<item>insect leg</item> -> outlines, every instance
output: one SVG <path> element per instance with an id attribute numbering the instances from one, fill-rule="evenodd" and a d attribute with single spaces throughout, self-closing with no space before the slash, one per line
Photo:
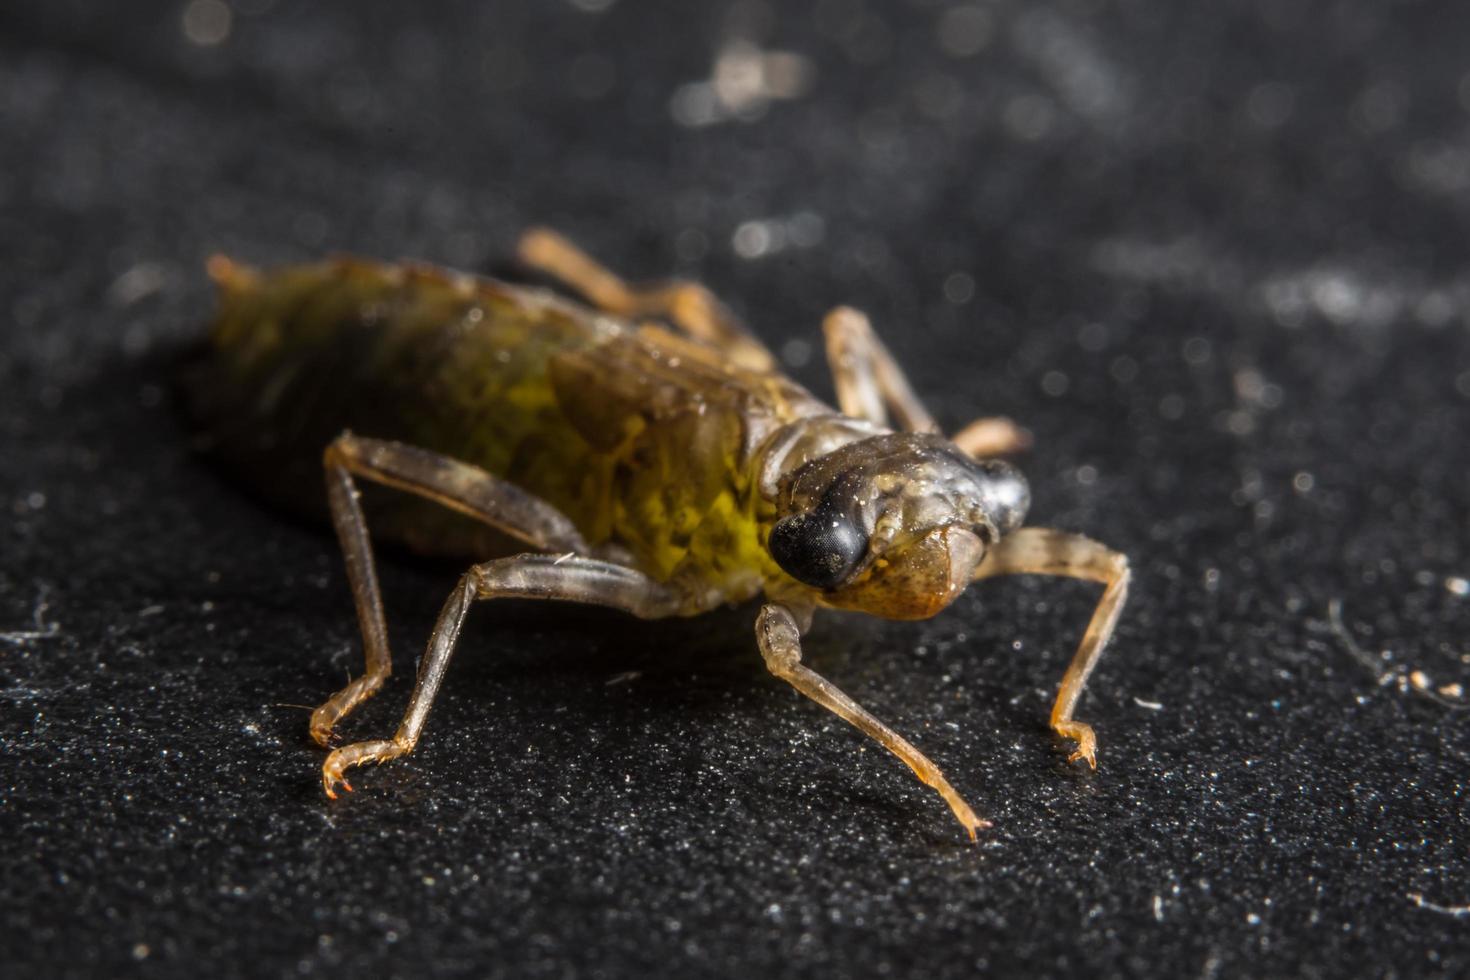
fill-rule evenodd
<path id="1" fill-rule="evenodd" d="M 1013 454 L 1029 449 L 1032 444 L 1032 438 L 1030 432 L 1008 418 L 995 416 L 981 418 L 972 422 L 951 437 L 951 441 L 964 452 L 976 459 Z"/>
<path id="2" fill-rule="evenodd" d="M 825 316 L 823 325 L 828 363 L 833 375 L 839 406 L 844 414 L 865 419 L 880 425 L 888 425 L 890 411 L 896 416 L 901 427 L 911 431 L 937 431 L 937 425 L 912 389 L 898 364 L 874 331 L 866 315 L 850 307 L 836 307 Z"/>
<path id="3" fill-rule="evenodd" d="M 756 623 L 757 641 L 769 672 L 789 683 L 803 694 L 863 731 L 909 766 L 921 781 L 938 792 L 973 839 L 977 830 L 990 826 L 989 822 L 979 818 L 953 788 L 937 767 L 914 746 L 821 676 L 801 663 L 800 631 L 793 613 L 782 605 L 768 604 L 762 608 Z"/>
<path id="4" fill-rule="evenodd" d="M 887 426 L 891 412 L 903 429 L 914 431 L 938 431 L 938 427 L 912 388 L 897 362 L 877 335 L 865 314 L 848 307 L 838 307 L 828 313 L 823 322 L 828 363 L 833 375 L 839 406 L 844 414 Z M 1029 446 L 1029 434 L 1008 419 L 993 417 L 976 420 L 952 439 L 963 450 L 976 458 L 1014 452 Z"/>
<path id="5" fill-rule="evenodd" d="M 363 701 L 377 692 L 392 671 L 382 603 L 369 535 L 353 477 L 359 477 L 413 493 L 480 520 L 514 536 L 541 551 L 584 552 L 588 549 L 571 520 L 547 503 L 474 466 L 407 444 L 362 438 L 344 432 L 324 452 L 328 499 L 333 523 L 342 549 L 365 648 L 366 671 L 314 711 L 310 725 L 311 736 L 320 744 L 327 745 L 335 725 Z"/>
<path id="6" fill-rule="evenodd" d="M 988 553 L 974 574 L 976 579 L 1005 574 L 1034 574 L 1060 576 L 1102 583 L 1106 586 L 1078 649 L 1062 679 L 1051 717 L 1051 726 L 1060 736 L 1077 741 L 1077 748 L 1068 761 L 1084 759 L 1095 769 L 1096 738 L 1091 726 L 1073 719 L 1073 711 L 1090 675 L 1113 631 L 1127 596 L 1131 575 L 1127 557 L 1083 536 L 1044 528 L 1022 528 L 1001 539 Z"/>
<path id="7" fill-rule="evenodd" d="M 554 231 L 534 227 L 523 234 L 517 250 L 522 261 L 557 278 L 583 295 L 591 304 L 614 315 L 631 318 L 646 316 L 664 316 L 693 336 L 721 348 L 729 358 L 744 367 L 762 371 L 773 370 L 776 361 L 769 351 L 723 303 L 701 284 L 683 281 L 672 281 L 641 286 L 631 286 Z"/>
<path id="8" fill-rule="evenodd" d="M 608 562 L 576 556 L 528 554 L 489 562 L 472 567 L 461 579 L 441 611 L 418 669 L 414 691 L 396 734 L 390 739 L 358 742 L 334 750 L 325 761 L 321 775 L 326 796 L 335 798 L 338 784 L 351 791 L 343 772 L 348 768 L 372 762 L 381 763 L 410 752 L 417 743 L 429 711 L 442 682 L 469 607 L 475 600 L 511 597 L 581 602 L 622 609 L 642 618 L 656 618 L 674 613 L 681 599 L 674 591 L 634 570 Z"/>

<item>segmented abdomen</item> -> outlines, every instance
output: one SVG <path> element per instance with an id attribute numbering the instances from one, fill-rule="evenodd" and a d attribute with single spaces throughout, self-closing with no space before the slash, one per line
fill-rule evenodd
<path id="1" fill-rule="evenodd" d="M 552 501 L 581 524 L 592 516 L 581 479 L 595 456 L 558 409 L 547 379 L 547 360 L 556 353 L 598 342 L 597 322 L 579 309 L 543 294 L 425 270 L 341 260 L 259 274 L 234 266 L 212 267 L 223 283 L 221 309 L 211 337 L 212 351 L 191 375 L 192 400 L 209 442 L 242 478 L 285 506 L 318 514 L 323 506 L 320 454 L 344 428 L 365 436 L 403 441 L 474 463 Z M 437 508 L 397 493 L 372 500 L 373 533 L 402 540 L 422 551 L 472 554 L 482 551 L 484 534 Z"/>
<path id="2" fill-rule="evenodd" d="M 222 308 L 212 335 L 213 350 L 191 379 L 195 408 L 213 447 L 249 482 L 288 507 L 322 512 L 321 452 L 340 432 L 403 441 L 473 463 L 547 500 L 568 514 L 591 543 L 615 542 L 629 550 L 643 570 L 662 580 L 681 578 L 713 600 L 751 595 L 776 570 L 757 538 L 761 504 L 749 481 L 751 447 L 783 420 L 827 409 L 797 386 L 776 375 L 752 374 L 724 363 L 714 350 L 658 331 L 638 330 L 537 291 L 429 270 L 344 260 L 259 274 L 219 260 L 211 268 L 223 286 Z M 423 551 L 483 557 L 513 549 L 503 538 L 441 508 L 395 491 L 367 496 L 372 531 Z"/>

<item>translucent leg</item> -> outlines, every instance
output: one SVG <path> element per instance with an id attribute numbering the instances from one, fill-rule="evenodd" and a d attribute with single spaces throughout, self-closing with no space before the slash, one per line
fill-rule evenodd
<path id="1" fill-rule="evenodd" d="M 994 544 L 975 572 L 975 579 L 1007 574 L 1036 574 L 1069 577 L 1102 583 L 1106 586 L 1073 660 L 1064 674 L 1051 716 L 1051 726 L 1059 735 L 1076 741 L 1077 748 L 1068 761 L 1083 759 L 1096 769 L 1096 737 L 1091 726 L 1073 719 L 1074 710 L 1088 679 L 1114 629 L 1126 599 L 1131 575 L 1127 557 L 1083 536 L 1044 528 L 1022 528 Z"/>
<path id="2" fill-rule="evenodd" d="M 838 307 L 828 314 L 823 324 L 828 362 L 833 375 L 839 406 L 844 414 L 887 426 L 892 413 L 901 428 L 911 431 L 937 431 L 937 425 L 913 390 L 902 370 L 875 332 L 865 314 L 847 307 Z M 1013 453 L 1030 446 L 1029 434 L 1009 419 L 989 416 L 973 422 L 953 437 L 954 444 L 975 458 Z"/>
<path id="3" fill-rule="evenodd" d="M 588 549 L 572 522 L 553 506 L 474 466 L 406 444 L 357 437 L 345 432 L 323 453 L 330 513 L 344 556 L 349 582 L 354 598 L 365 651 L 366 671 L 314 711 L 309 730 L 318 744 L 327 745 L 336 724 L 380 689 L 392 670 L 383 609 L 368 530 L 353 477 L 359 477 L 419 495 L 483 521 L 522 540 L 538 550 L 584 553 Z"/>
<path id="4" fill-rule="evenodd" d="M 937 431 L 937 426 L 912 389 L 898 364 L 878 337 L 865 314 L 849 307 L 836 307 L 823 320 L 827 356 L 836 389 L 839 407 L 844 414 L 887 426 L 891 411 L 903 429 L 914 431 Z"/>
<path id="5" fill-rule="evenodd" d="M 694 336 L 721 349 L 735 364 L 758 371 L 774 370 L 776 360 L 739 319 L 703 285 L 684 281 L 671 281 L 639 286 L 630 285 L 558 234 L 545 228 L 531 228 L 522 237 L 517 250 L 521 260 L 560 280 L 584 296 L 592 305 L 615 315 L 628 318 L 663 316 Z"/>
<path id="6" fill-rule="evenodd" d="M 938 768 L 914 746 L 825 679 L 801 663 L 800 631 L 793 613 L 784 606 L 768 603 L 762 609 L 756 624 L 757 641 L 768 668 L 772 674 L 786 681 L 806 696 L 855 726 L 895 755 L 913 770 L 919 779 L 939 793 L 973 840 L 977 830 L 991 825 L 980 819 L 949 783 Z"/>
<path id="7" fill-rule="evenodd" d="M 674 613 L 679 608 L 679 597 L 666 587 L 625 566 L 577 556 L 523 555 L 477 565 L 464 575 L 442 608 L 418 671 L 415 688 L 396 734 L 390 739 L 359 742 L 336 749 L 327 758 L 321 771 L 325 795 L 335 799 L 338 784 L 351 792 L 344 770 L 371 762 L 381 763 L 410 752 L 416 745 L 451 658 L 469 607 L 475 600 L 511 597 L 571 601 L 619 608 L 643 618 L 656 618 Z"/>
<path id="8" fill-rule="evenodd" d="M 962 429 L 951 438 L 955 445 L 972 457 L 977 459 L 1018 453 L 1029 449 L 1033 442 L 1029 432 L 1008 418 L 995 416 L 977 419 Z"/>

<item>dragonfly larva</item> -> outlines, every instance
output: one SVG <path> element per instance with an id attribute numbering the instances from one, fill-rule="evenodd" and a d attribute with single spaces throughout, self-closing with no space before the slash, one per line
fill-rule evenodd
<path id="1" fill-rule="evenodd" d="M 369 533 L 420 550 L 475 558 L 437 617 L 406 713 L 393 737 L 332 747 L 320 774 L 328 797 L 349 786 L 346 769 L 403 756 L 417 745 L 469 608 L 481 598 L 528 597 L 604 605 L 645 618 L 692 615 L 763 594 L 754 637 L 769 671 L 878 741 L 939 793 L 971 836 L 986 824 L 922 752 L 802 662 L 800 640 L 818 608 L 843 608 L 899 620 L 933 617 L 976 579 L 1021 572 L 1098 581 L 1105 590 L 1057 693 L 1050 726 L 1077 746 L 1070 758 L 1095 766 L 1095 735 L 1072 712 L 1124 604 L 1130 574 L 1126 557 L 1080 535 L 1024 525 L 1030 489 L 1019 471 L 998 457 L 1019 448 L 1025 433 L 1004 419 L 984 419 L 944 438 L 862 313 L 836 308 L 822 324 L 840 412 L 778 373 L 772 354 L 702 286 L 681 282 L 631 287 L 549 230 L 532 230 L 521 239 L 520 258 L 582 294 L 587 306 L 539 290 L 422 266 L 339 259 L 264 273 L 219 256 L 208 264 L 223 296 L 209 352 L 195 377 L 195 407 L 217 453 L 268 494 L 288 504 L 312 498 L 318 457 L 325 463 L 327 508 L 342 548 L 365 648 L 366 670 L 313 712 L 309 732 L 327 748 L 340 721 L 383 686 L 390 673 L 389 645 Z M 400 492 L 365 510 L 357 482 L 380 483 Z"/>

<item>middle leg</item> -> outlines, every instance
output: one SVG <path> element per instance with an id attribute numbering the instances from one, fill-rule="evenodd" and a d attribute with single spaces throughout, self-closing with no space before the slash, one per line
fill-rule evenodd
<path id="1" fill-rule="evenodd" d="M 577 602 L 619 608 L 641 618 L 658 618 L 676 613 L 681 597 L 667 587 L 634 570 L 611 563 L 583 557 L 530 554 L 492 561 L 473 567 L 461 579 L 443 607 L 418 670 L 415 687 L 407 709 L 393 738 L 358 742 L 334 750 L 325 761 L 321 775 L 326 796 L 335 798 L 338 784 L 351 791 L 344 770 L 371 762 L 381 763 L 408 753 L 415 747 L 447 669 L 470 605 L 476 600 L 513 597 Z"/>
<path id="2" fill-rule="evenodd" d="M 329 745 L 334 727 L 364 701 L 380 690 L 392 670 L 384 613 L 367 524 L 359 499 L 356 477 L 421 496 L 497 528 L 539 550 L 584 553 L 589 549 L 570 519 L 548 503 L 475 466 L 407 444 L 359 437 L 345 432 L 326 448 L 324 461 L 331 518 L 343 552 L 349 582 L 355 602 L 365 654 L 365 671 L 312 712 L 310 734 L 321 746 Z"/>
<path id="3" fill-rule="evenodd" d="M 827 356 L 842 413 L 887 426 L 891 412 L 901 428 L 910 431 L 938 431 L 938 426 L 913 390 L 905 375 L 864 314 L 850 307 L 838 307 L 830 312 L 823 322 Z M 1029 447 L 1029 434 L 1006 417 L 987 417 L 971 423 L 952 438 L 957 446 L 975 458 L 1013 453 Z"/>
<path id="4" fill-rule="evenodd" d="M 771 353 L 715 295 L 698 283 L 677 280 L 642 286 L 629 285 L 557 233 L 545 228 L 532 228 L 522 236 L 517 250 L 523 262 L 554 276 L 578 291 L 594 306 L 620 317 L 664 316 L 693 336 L 717 347 L 740 366 L 759 371 L 772 371 L 776 363 Z"/>

